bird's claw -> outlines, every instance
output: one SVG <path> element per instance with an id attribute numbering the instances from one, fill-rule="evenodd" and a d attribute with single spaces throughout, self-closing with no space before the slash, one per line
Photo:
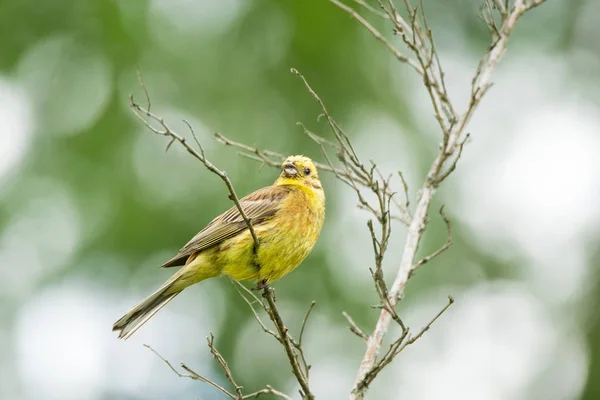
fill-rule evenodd
<path id="1" fill-rule="evenodd" d="M 261 290 L 266 289 L 270 287 L 266 279 L 257 283 L 256 287 L 254 288 L 251 289 L 253 290 Z"/>

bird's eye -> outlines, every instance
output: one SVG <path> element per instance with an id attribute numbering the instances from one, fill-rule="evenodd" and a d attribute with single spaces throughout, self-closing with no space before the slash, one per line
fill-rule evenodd
<path id="1" fill-rule="evenodd" d="M 304 170 L 304 174 L 306 175 L 310 175 L 310 171 L 311 172 L 309 168 L 305 168 Z"/>

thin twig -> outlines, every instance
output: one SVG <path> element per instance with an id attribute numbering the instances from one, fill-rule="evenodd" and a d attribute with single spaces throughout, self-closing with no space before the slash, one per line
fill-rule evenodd
<path id="1" fill-rule="evenodd" d="M 192 370 L 184 364 L 182 362 L 181 367 L 189 373 L 189 375 L 183 374 L 176 370 L 170 362 L 163 357 L 155 350 L 151 346 L 144 344 L 145 347 L 149 349 L 163 361 L 177 376 L 182 377 L 188 378 L 201 381 L 210 385 L 216 388 L 222 392 L 227 396 L 232 399 L 236 399 L 236 396 L 231 393 L 221 386 L 215 382 L 205 377 L 204 377 Z"/>
<path id="2" fill-rule="evenodd" d="M 433 253 L 423 258 L 416 263 L 412 269 L 411 274 L 412 275 L 424 264 L 428 262 L 432 259 L 438 256 L 449 248 L 453 244 L 452 237 L 451 224 L 449 219 L 444 210 L 444 206 L 442 206 L 439 212 L 446 225 L 447 229 L 447 238 L 445 243 L 438 249 Z"/>
<path id="3" fill-rule="evenodd" d="M 431 327 L 441 316 L 455 301 L 452 296 L 448 296 L 448 302 L 445 307 L 442 308 L 421 330 L 416 336 L 410 337 L 407 341 L 403 346 L 403 348 L 407 346 L 412 344 L 422 337 L 424 333 L 428 331 Z"/>
<path id="4" fill-rule="evenodd" d="M 226 378 L 233 386 L 238 398 L 243 398 L 243 394 L 242 387 L 237 384 L 233 377 L 233 375 L 227 363 L 223 357 L 218 351 L 214 345 L 214 336 L 211 332 L 208 338 L 207 336 L 207 343 L 211 353 L 220 365 L 225 373 Z"/>
<path id="5" fill-rule="evenodd" d="M 242 400 L 257 398 L 263 394 L 271 394 L 285 400 L 292 400 L 292 398 L 281 392 L 273 388 L 269 385 L 266 386 L 266 387 L 258 391 L 242 396 Z"/>
<path id="6" fill-rule="evenodd" d="M 415 71 L 423 76 L 423 72 L 421 68 L 414 60 L 410 59 L 404 55 L 384 36 L 372 25 L 352 8 L 344 4 L 337 0 L 328 0 L 332 3 L 347 13 L 361 24 L 378 40 L 383 43 L 396 58 L 400 62 L 410 65 Z"/>
<path id="7" fill-rule="evenodd" d="M 348 313 L 344 311 L 342 314 L 347 320 L 349 324 L 349 330 L 360 338 L 364 340 L 365 342 L 368 338 L 368 335 L 364 333 L 364 332 L 353 319 Z"/>
<path id="8" fill-rule="evenodd" d="M 146 98 L 147 104 L 146 108 L 147 112 L 150 112 L 151 106 L 151 102 L 149 94 L 146 86 L 144 82 L 143 77 L 139 68 L 138 66 L 136 69 L 138 80 L 144 92 Z"/>
<path id="9" fill-rule="evenodd" d="M 424 333 L 428 331 L 437 320 L 454 302 L 453 296 L 448 296 L 448 303 L 421 329 L 417 335 L 413 336 L 409 336 L 409 331 L 408 329 L 402 332 L 401 336 L 391 344 L 388 350 L 376 364 L 357 385 L 358 388 L 365 390 L 375 378 L 381 370 L 394 360 L 396 356 L 402 352 L 406 347 L 414 343 L 423 336 Z"/>
<path id="10" fill-rule="evenodd" d="M 299 335 L 298 343 L 301 347 L 302 343 L 303 333 L 304 333 L 305 327 L 311 312 L 316 304 L 316 302 L 312 301 L 310 306 L 302 321 L 301 327 Z"/>
<path id="11" fill-rule="evenodd" d="M 267 327 L 258 314 L 255 309 L 252 302 L 241 292 L 240 288 L 241 288 L 254 297 L 256 303 L 260 304 L 261 308 L 266 311 L 267 311 L 263 304 L 251 291 L 238 281 L 232 280 L 232 283 L 240 296 L 247 304 L 252 312 L 255 319 L 261 327 L 265 333 L 269 334 L 273 337 L 280 343 L 282 342 L 278 334 L 273 331 Z"/>
<path id="12" fill-rule="evenodd" d="M 297 342 L 292 340 L 292 342 L 298 351 L 304 367 L 305 375 L 307 380 L 309 379 L 310 371 L 311 366 L 309 365 L 305 356 L 304 351 L 302 345 L 302 341 L 305 328 L 307 322 L 311 312 L 313 309 L 316 303 L 315 301 L 312 301 L 307 312 L 303 318 Z"/>
<path id="13" fill-rule="evenodd" d="M 401 171 L 397 171 L 402 184 L 404 192 L 405 198 L 405 208 L 408 212 L 410 204 L 410 197 L 408 191 L 409 190 L 408 185 Z"/>
<path id="14" fill-rule="evenodd" d="M 197 159 L 209 170 L 221 178 L 227 187 L 229 194 L 229 199 L 233 201 L 240 214 L 247 226 L 254 241 L 254 249 L 255 255 L 258 250 L 259 245 L 259 241 L 251 222 L 244 211 L 239 199 L 231 182 L 225 171 L 220 170 L 205 157 L 204 150 L 195 136 L 193 129 L 188 125 L 195 139 L 199 146 L 199 151 L 190 146 L 187 142 L 185 138 L 181 136 L 174 131 L 165 123 L 164 119 L 152 113 L 134 100 L 133 96 L 130 96 L 130 104 L 133 109 L 135 114 L 150 130 L 159 135 L 170 137 L 171 141 L 177 141 L 192 155 Z M 164 130 L 161 130 L 151 125 L 147 118 L 158 122 Z"/>
<path id="15" fill-rule="evenodd" d="M 266 286 L 263 291 L 263 296 L 266 300 L 268 305 L 268 314 L 275 326 L 283 343 L 282 343 L 289 361 L 292 367 L 292 371 L 301 387 L 300 393 L 303 399 L 314 399 L 315 397 L 309 386 L 308 378 L 302 369 L 297 355 L 293 348 L 295 348 L 293 340 L 289 334 L 287 326 L 284 323 L 275 305 L 274 291 L 271 287 Z"/>
<path id="16" fill-rule="evenodd" d="M 378 11 L 378 10 L 362 0 L 353 0 L 354 2 L 367 10 L 377 16 L 384 19 L 389 19 L 390 17 L 386 13 Z"/>

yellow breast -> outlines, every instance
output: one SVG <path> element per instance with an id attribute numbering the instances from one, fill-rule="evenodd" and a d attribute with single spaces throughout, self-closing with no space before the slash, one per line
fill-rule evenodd
<path id="1" fill-rule="evenodd" d="M 259 249 L 260 271 L 260 277 L 268 282 L 277 280 L 293 270 L 303 261 L 313 248 L 320 234 L 325 214 L 324 198 L 314 193 L 312 189 L 299 186 L 293 189 L 290 194 L 284 201 L 280 210 L 269 226 L 270 230 L 261 239 L 261 245 Z"/>
<path id="2" fill-rule="evenodd" d="M 267 281 L 272 282 L 281 278 L 294 269 L 303 261 L 313 248 L 320 234 L 324 219 L 325 211 L 325 199 L 322 189 L 318 191 L 305 185 L 291 185 L 289 194 L 283 201 L 278 211 L 272 219 L 255 228 L 260 244 L 257 256 L 253 255 L 253 243 L 251 234 L 247 231 L 230 240 L 229 245 L 240 250 L 234 253 L 228 252 L 228 259 L 223 261 L 222 273 L 237 280 Z"/>

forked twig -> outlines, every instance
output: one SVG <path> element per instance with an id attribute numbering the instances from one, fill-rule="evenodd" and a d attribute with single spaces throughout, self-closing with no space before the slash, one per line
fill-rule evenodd
<path id="1" fill-rule="evenodd" d="M 252 236 L 254 243 L 254 251 L 258 252 L 259 241 L 251 222 L 244 211 L 239 199 L 231 182 L 225 171 L 220 170 L 206 158 L 204 150 L 190 125 L 184 120 L 188 126 L 199 148 L 199 151 L 190 146 L 184 137 L 178 134 L 167 125 L 163 118 L 156 115 L 149 111 L 149 107 L 145 108 L 135 101 L 132 95 L 130 97 L 130 104 L 136 116 L 154 133 L 171 138 L 171 140 L 167 146 L 167 151 L 171 144 L 175 141 L 179 142 L 188 152 L 197 159 L 210 171 L 220 177 L 227 187 L 229 194 L 229 199 L 233 201 L 240 214 L 247 226 Z M 163 130 L 158 129 L 151 124 L 147 118 L 153 120 L 161 125 Z M 145 86 L 143 86 L 145 92 L 148 99 L 149 99 Z M 139 84 L 144 85 L 141 79 Z"/>
<path id="2" fill-rule="evenodd" d="M 295 350 L 296 347 L 287 327 L 284 323 L 280 315 L 275 306 L 275 300 L 274 291 L 275 290 L 268 286 L 263 289 L 263 296 L 266 300 L 268 305 L 267 312 L 271 320 L 274 324 L 277 330 L 283 346 L 285 350 L 293 372 L 301 388 L 300 393 L 303 399 L 313 400 L 315 397 L 310 388 L 308 380 L 308 371 L 310 367 L 306 366 L 306 373 L 300 365 L 299 357 Z"/>
<path id="3" fill-rule="evenodd" d="M 400 354 L 406 347 L 414 343 L 423 336 L 424 333 L 428 331 L 437 320 L 454 302 L 453 296 L 448 296 L 448 302 L 415 336 L 410 336 L 408 329 L 402 332 L 401 336 L 397 340 L 392 343 L 386 353 L 382 357 L 357 385 L 359 390 L 366 389 L 382 369 L 392 362 L 396 356 Z"/>
<path id="4" fill-rule="evenodd" d="M 348 313 L 344 311 L 342 314 L 347 320 L 349 324 L 349 330 L 360 338 L 366 341 L 368 339 L 368 335 L 364 333 L 364 332 L 353 319 Z"/>
<path id="5" fill-rule="evenodd" d="M 452 239 L 452 235 L 451 224 L 449 219 L 444 210 L 444 206 L 442 206 L 439 212 L 442 218 L 446 225 L 447 231 L 447 238 L 445 243 L 438 249 L 433 253 L 423 258 L 417 262 L 411 270 L 411 274 L 413 274 L 424 264 L 428 262 L 434 258 L 438 256 L 449 248 L 453 243 Z"/>

